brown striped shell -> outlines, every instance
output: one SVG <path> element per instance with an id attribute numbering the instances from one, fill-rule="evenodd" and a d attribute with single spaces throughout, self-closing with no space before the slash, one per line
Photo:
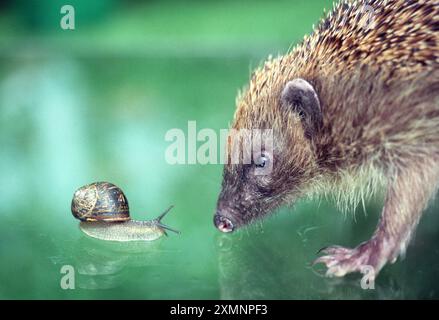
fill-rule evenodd
<path id="1" fill-rule="evenodd" d="M 104 182 L 96 182 L 84 186 L 75 191 L 72 201 L 71 210 L 74 217 L 82 221 L 125 221 L 130 220 L 129 208 L 127 199 L 121 189 L 112 183 Z"/>

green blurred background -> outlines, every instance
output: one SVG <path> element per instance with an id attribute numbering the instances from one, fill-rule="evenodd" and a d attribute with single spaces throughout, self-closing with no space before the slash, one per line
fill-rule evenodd
<path id="1" fill-rule="evenodd" d="M 345 217 L 329 203 L 300 203 L 293 209 L 285 208 L 268 220 L 231 235 L 221 235 L 213 228 L 212 219 L 220 186 L 222 169 L 220 165 L 168 165 L 163 155 L 169 143 L 164 140 L 165 133 L 172 128 L 186 129 L 188 120 L 196 120 L 198 128 L 226 129 L 232 118 L 236 93 L 248 80 L 251 70 L 270 54 L 284 53 L 305 35 L 332 4 L 329 0 L 247 1 L 85 1 L 1 1 L 0 31 L 0 298 L 61 299 L 97 298 L 172 299 L 259 299 L 335 299 L 438 298 L 439 289 L 438 208 L 436 203 L 426 212 L 405 260 L 385 268 L 377 280 L 375 290 L 361 290 L 359 274 L 340 279 L 327 279 L 320 276 L 321 270 L 308 267 L 318 249 L 331 244 L 354 246 L 371 236 L 378 218 L 382 201 L 378 200 L 366 205 L 367 217 L 361 208 L 354 217 Z M 70 203 L 74 190 L 85 183 L 103 180 L 113 182 L 124 190 L 129 200 L 133 219 L 151 219 L 171 203 L 176 207 L 164 222 L 183 232 L 152 243 L 108 243 L 87 238 L 78 228 L 78 221 L 71 216 Z M 76 290 L 63 290 L 60 285 L 62 265 L 72 265 L 75 270 Z M 66 3 L 75 7 L 75 30 L 62 30 L 60 9 Z"/>

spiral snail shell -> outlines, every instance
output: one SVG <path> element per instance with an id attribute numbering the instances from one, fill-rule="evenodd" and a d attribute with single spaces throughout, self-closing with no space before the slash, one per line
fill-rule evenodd
<path id="1" fill-rule="evenodd" d="M 80 220 L 80 228 L 83 232 L 92 237 L 104 240 L 117 241 L 136 241 L 140 240 L 149 241 L 157 239 L 166 234 L 166 229 L 178 233 L 179 232 L 161 223 L 161 219 L 171 210 L 173 206 L 171 206 L 159 216 L 153 220 L 141 221 L 132 220 L 130 216 L 128 201 L 122 190 L 114 184 L 107 182 L 96 182 L 84 186 L 75 191 L 72 201 L 71 210 L 74 217 Z"/>

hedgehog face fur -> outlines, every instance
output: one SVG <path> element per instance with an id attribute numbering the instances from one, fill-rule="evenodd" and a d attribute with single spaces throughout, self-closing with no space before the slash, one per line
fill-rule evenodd
<path id="1" fill-rule="evenodd" d="M 231 130 L 229 138 L 229 150 L 234 142 L 242 151 L 239 164 L 228 163 L 224 169 L 222 191 L 218 200 L 217 213 L 214 219 L 215 224 L 222 232 L 230 232 L 259 218 L 272 211 L 283 203 L 290 203 L 302 193 L 318 171 L 313 150 L 313 137 L 320 128 L 322 124 L 320 105 L 316 94 L 312 86 L 301 78 L 287 83 L 282 91 L 273 96 L 261 95 L 260 99 L 250 109 L 246 106 L 249 96 L 241 102 L 241 113 L 237 115 L 235 123 L 235 130 Z M 274 107 L 271 114 L 262 113 L 257 117 L 252 117 L 253 121 L 247 121 L 240 117 L 245 115 L 244 109 L 254 114 L 258 113 L 258 106 L 270 103 Z M 258 148 L 253 146 L 254 131 L 248 131 L 244 128 L 260 128 L 265 130 Z M 243 155 L 246 151 L 246 146 L 252 146 L 250 163 L 244 164 Z"/>

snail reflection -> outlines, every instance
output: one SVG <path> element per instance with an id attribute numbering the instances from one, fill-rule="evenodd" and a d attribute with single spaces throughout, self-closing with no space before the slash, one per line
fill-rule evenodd
<path id="1" fill-rule="evenodd" d="M 138 272 L 139 276 L 154 272 L 157 267 L 165 265 L 170 261 L 175 253 L 175 251 L 164 248 L 161 240 L 150 242 L 140 241 L 126 242 L 100 241 L 82 234 L 69 245 L 59 244 L 59 254 L 52 258 L 52 262 L 56 265 L 60 266 L 65 265 L 73 265 L 75 272 L 75 280 L 76 288 L 92 290 L 101 289 L 110 289 L 119 287 L 124 285 Z M 71 251 L 66 251 L 65 248 L 71 248 Z"/>

